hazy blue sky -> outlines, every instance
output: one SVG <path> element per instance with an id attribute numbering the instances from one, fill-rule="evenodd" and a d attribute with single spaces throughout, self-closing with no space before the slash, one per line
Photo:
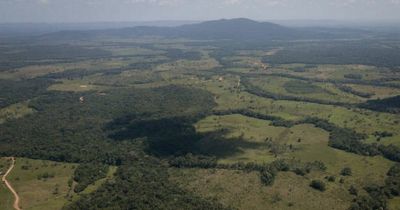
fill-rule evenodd
<path id="1" fill-rule="evenodd" d="M 356 20 L 372 20 L 383 19 L 400 20 L 400 0 L 0 0 L 0 22 L 81 22 L 104 21 L 130 21 L 173 20 L 204 20 L 224 18 L 244 17 L 261 20 L 276 19 L 332 19 L 345 20 L 349 19 Z"/>

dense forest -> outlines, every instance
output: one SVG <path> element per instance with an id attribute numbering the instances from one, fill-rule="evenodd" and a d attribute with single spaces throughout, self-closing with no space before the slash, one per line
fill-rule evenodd
<path id="1" fill-rule="evenodd" d="M 317 64 L 360 64 L 395 68 L 400 66 L 400 61 L 395 58 L 400 56 L 400 50 L 397 48 L 387 48 L 375 43 L 369 43 L 368 41 L 360 42 L 347 41 L 347 42 L 321 42 L 301 44 L 297 44 L 293 46 L 289 46 L 272 56 L 265 57 L 263 60 L 265 63 L 280 64 L 294 63 Z"/>

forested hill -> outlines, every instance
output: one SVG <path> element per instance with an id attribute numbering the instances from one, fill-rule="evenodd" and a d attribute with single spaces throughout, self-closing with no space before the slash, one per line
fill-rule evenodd
<path id="1" fill-rule="evenodd" d="M 249 41 L 285 40 L 298 39 L 315 39 L 338 38 L 351 38 L 360 37 L 361 31 L 356 30 L 344 29 L 340 30 L 334 29 L 308 28 L 295 28 L 285 27 L 277 24 L 266 22 L 259 22 L 243 18 L 225 19 L 210 21 L 173 27 L 165 27 L 145 26 L 117 29 L 82 31 L 63 31 L 40 36 L 40 39 L 46 40 L 53 39 L 86 39 L 100 37 L 112 37 L 127 38 L 145 36 L 157 36 L 171 38 L 185 38 L 203 40 L 226 40 Z"/>

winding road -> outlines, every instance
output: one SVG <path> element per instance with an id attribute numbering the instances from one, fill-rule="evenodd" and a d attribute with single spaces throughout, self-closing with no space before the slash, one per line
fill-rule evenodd
<path id="1" fill-rule="evenodd" d="M 11 158 L 12 162 L 12 163 L 10 167 L 7 171 L 2 178 L 2 182 L 4 182 L 7 187 L 13 194 L 15 198 L 13 206 L 15 210 L 21 210 L 21 208 L 19 206 L 19 201 L 20 199 L 18 195 L 15 190 L 9 182 L 8 183 L 7 177 L 14 167 L 15 165 L 15 158 L 13 157 Z"/>

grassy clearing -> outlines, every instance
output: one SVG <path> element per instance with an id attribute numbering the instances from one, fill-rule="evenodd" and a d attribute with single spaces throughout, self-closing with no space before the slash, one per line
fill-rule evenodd
<path id="1" fill-rule="evenodd" d="M 153 50 L 144 48 L 136 47 L 129 47 L 125 48 L 121 47 L 116 47 L 112 48 L 106 48 L 106 49 L 111 51 L 114 57 L 115 56 L 137 56 L 156 55 L 161 55 L 165 53 L 164 51 L 158 50 Z"/>
<path id="2" fill-rule="evenodd" d="M 213 58 L 204 58 L 200 60 L 179 60 L 175 62 L 162 64 L 156 67 L 155 71 L 161 71 L 180 70 L 207 70 L 215 68 L 219 66 L 219 63 Z"/>
<path id="3" fill-rule="evenodd" d="M 270 126 L 270 122 L 247 117 L 240 115 L 229 115 L 225 116 L 210 116 L 200 121 L 195 125 L 198 132 L 202 133 L 206 132 L 221 131 L 227 131 L 224 137 L 230 139 L 239 138 L 251 142 L 264 143 L 266 138 L 275 140 L 276 141 L 281 141 L 287 131 L 287 128 Z M 240 148 L 241 152 L 233 156 L 227 157 L 218 161 L 221 163 L 252 162 L 256 162 L 260 163 L 269 162 L 275 160 L 274 156 L 271 154 L 266 146 L 261 146 L 257 148 Z"/>
<path id="4" fill-rule="evenodd" d="M 107 89 L 107 87 L 96 85 L 88 84 L 90 83 L 86 80 L 80 80 L 76 79 L 78 80 L 63 80 L 58 83 L 52 85 L 47 89 L 50 91 L 61 91 L 76 92 L 80 92 L 96 90 L 102 90 Z"/>
<path id="5" fill-rule="evenodd" d="M 299 80 L 273 76 L 263 76 L 263 77 L 252 79 L 251 82 L 255 85 L 259 87 L 268 92 L 281 95 L 299 97 L 312 99 L 316 99 L 334 102 L 357 103 L 363 101 L 358 97 L 341 91 L 337 89 L 334 85 L 327 83 L 316 83 L 306 82 Z"/>
<path id="6" fill-rule="evenodd" d="M 399 135 L 398 123 L 400 119 L 399 115 L 375 112 L 367 110 L 357 109 L 350 109 L 338 106 L 324 105 L 313 103 L 279 100 L 275 100 L 259 97 L 237 89 L 238 77 L 226 75 L 223 81 L 211 80 L 200 84 L 201 86 L 215 95 L 215 99 L 218 106 L 214 109 L 218 110 L 239 109 L 246 108 L 260 113 L 283 117 L 283 118 L 292 120 L 295 119 L 301 119 L 308 116 L 322 118 L 342 127 L 348 127 L 362 133 L 371 134 L 377 131 L 388 131 Z"/>
<path id="7" fill-rule="evenodd" d="M 85 188 L 85 190 L 84 190 L 78 194 L 75 193 L 71 190 L 68 195 L 69 195 L 69 199 L 67 204 L 66 205 L 69 203 L 77 201 L 80 197 L 82 195 L 86 195 L 91 193 L 95 191 L 102 185 L 107 181 L 108 181 L 114 178 L 114 175 L 118 168 L 115 166 L 110 166 L 106 177 L 102 179 L 98 180 L 94 183 Z M 74 186 L 78 183 L 76 183 L 74 181 L 73 186 Z"/>
<path id="8" fill-rule="evenodd" d="M 275 73 L 286 73 L 298 76 L 306 77 L 306 78 L 329 79 L 341 80 L 345 79 L 345 75 L 349 74 L 349 73 L 361 75 L 363 80 L 374 80 L 386 78 L 393 78 L 394 74 L 390 69 L 378 67 L 361 65 L 316 65 L 312 68 L 308 68 L 304 71 L 292 71 L 297 67 L 304 67 L 304 64 L 289 64 L 285 65 L 280 65 L 270 70 Z"/>
<path id="9" fill-rule="evenodd" d="M 13 208 L 14 196 L 4 184 L 5 183 L 1 182 L 0 187 L 0 209 L 5 210 L 13 210 Z M 8 158 L 0 158 L 0 179 L 1 179 L 3 175 L 8 169 L 11 163 Z"/>
<path id="10" fill-rule="evenodd" d="M 388 205 L 389 209 L 392 210 L 400 210 L 400 198 L 395 198 L 390 200 L 389 199 Z"/>
<path id="11" fill-rule="evenodd" d="M 23 209 L 28 209 L 37 210 L 44 209 L 55 210 L 60 209 L 67 201 L 66 196 L 69 190 L 68 181 L 71 177 L 76 166 L 77 165 L 64 163 L 58 163 L 50 161 L 34 160 L 22 158 L 17 158 L 15 167 L 9 176 L 9 180 L 21 198 L 20 204 Z M 45 177 L 47 173 L 51 177 L 45 178 Z"/>
<path id="12" fill-rule="evenodd" d="M 113 179 L 114 177 L 115 172 L 117 171 L 117 167 L 115 166 L 110 166 L 106 177 L 102 179 L 98 180 L 93 184 L 88 186 L 85 190 L 80 193 L 81 194 L 88 194 L 94 191 L 108 180 Z"/>
<path id="13" fill-rule="evenodd" d="M 60 65 L 32 65 L 34 66 L 29 66 L 1 73 L 0 76 L 1 79 L 28 79 L 37 77 L 45 75 L 51 73 L 61 72 L 65 70 L 66 69 L 64 66 Z"/>
<path id="14" fill-rule="evenodd" d="M 265 205 L 270 209 L 344 209 L 348 208 L 353 197 L 348 192 L 349 186 L 354 186 L 359 189 L 368 184 L 374 183 L 382 185 L 388 170 L 394 163 L 381 157 L 366 157 L 353 154 L 334 149 L 328 146 L 329 134 L 325 131 L 308 124 L 297 125 L 289 129 L 269 126 L 267 121 L 250 118 L 239 115 L 227 115 L 225 116 L 210 116 L 200 121 L 195 125 L 198 131 L 205 132 L 224 129 L 228 131 L 227 137 L 243 136 L 244 140 L 259 142 L 269 135 L 276 142 L 287 145 L 293 145 L 293 149 L 285 152 L 278 158 L 294 159 L 306 162 L 318 160 L 324 162 L 328 170 L 324 172 L 313 172 L 304 176 L 300 176 L 290 172 L 280 172 L 277 177 L 272 187 L 266 187 L 260 182 L 259 174 L 255 172 L 247 173 L 240 171 L 213 169 L 208 170 L 202 169 L 170 169 L 171 179 L 180 186 L 202 196 L 215 198 L 220 202 L 228 206 L 233 206 L 239 209 L 265 209 Z M 220 161 L 224 163 L 232 163 L 241 161 L 248 162 L 268 162 L 275 159 L 269 152 L 268 148 L 261 147 L 254 150 L 258 152 L 245 150 L 239 154 Z M 309 187 L 310 181 L 314 179 L 324 180 L 328 189 L 324 192 L 317 191 Z M 354 174 L 348 177 L 342 177 L 339 172 L 345 167 L 350 167 Z M 335 176 L 336 180 L 329 183 L 324 177 Z M 343 183 L 339 182 L 339 178 L 343 178 Z"/>
<path id="15" fill-rule="evenodd" d="M 185 169 L 181 170 L 171 169 L 171 180 L 175 182 L 180 186 L 184 188 L 192 191 L 202 196 L 209 197 L 214 197 L 223 204 L 233 206 L 239 209 L 255 209 L 255 210 L 268 208 L 269 209 L 297 209 L 301 210 L 318 209 L 346 209 L 350 203 L 350 199 L 343 196 L 332 196 L 344 192 L 335 188 L 322 193 L 308 187 L 310 180 L 304 177 L 298 176 L 292 173 L 279 173 L 272 187 L 266 187 L 260 181 L 258 173 L 247 173 L 238 171 L 218 170 L 190 169 Z"/>
<path id="16" fill-rule="evenodd" d="M 361 186 L 370 183 L 379 183 L 383 180 L 388 169 L 393 163 L 381 157 L 366 157 L 345 152 L 328 147 L 329 133 L 310 124 L 305 124 L 297 125 L 289 129 L 287 128 L 270 126 L 268 121 L 260 120 L 239 115 L 227 115 L 225 116 L 211 116 L 199 121 L 196 125 L 196 129 L 200 132 L 206 132 L 222 130 L 227 131 L 226 136 L 228 138 L 240 137 L 247 141 L 263 143 L 267 138 L 281 145 L 287 145 L 286 150 L 276 157 L 272 155 L 269 148 L 265 146 L 261 146 L 257 148 L 243 149 L 241 153 L 220 160 L 221 163 L 250 162 L 256 162 L 261 163 L 266 162 L 270 162 L 279 158 L 297 159 L 303 162 L 311 162 L 317 160 L 324 162 L 328 168 L 327 173 L 331 175 L 339 176 L 340 170 L 345 167 L 349 167 L 353 169 L 355 176 L 348 179 L 348 182 Z M 290 144 L 292 149 L 287 148 Z"/>
<path id="17" fill-rule="evenodd" d="M 34 113 L 34 110 L 28 107 L 28 102 L 23 102 L 25 103 L 20 103 L 11 105 L 7 107 L 0 109 L 0 124 L 3 123 L 8 120 L 20 118 L 26 116 L 26 115 Z"/>
<path id="18" fill-rule="evenodd" d="M 400 89 L 385 87 L 380 87 L 368 85 L 363 85 L 349 84 L 348 86 L 355 90 L 360 92 L 373 94 L 374 95 L 370 98 L 373 99 L 392 97 L 395 96 L 400 95 Z"/>

